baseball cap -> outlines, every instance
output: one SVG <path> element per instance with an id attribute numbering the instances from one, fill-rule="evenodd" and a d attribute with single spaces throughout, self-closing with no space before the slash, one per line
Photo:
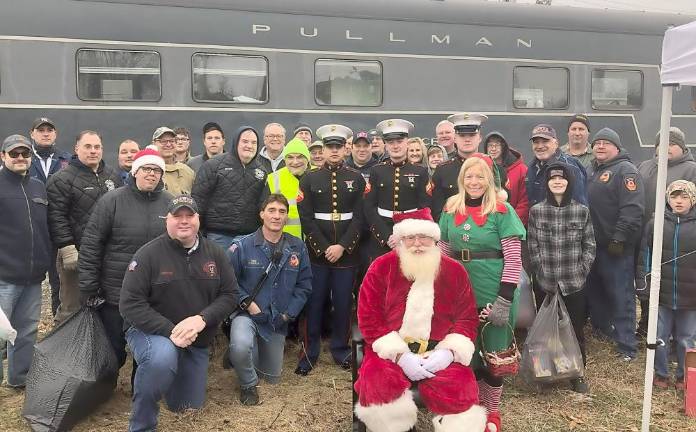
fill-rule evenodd
<path id="1" fill-rule="evenodd" d="M 547 124 L 539 124 L 533 128 L 530 137 L 530 141 L 538 137 L 546 139 L 556 139 L 557 137 L 555 129 L 551 126 Z"/>
<path id="2" fill-rule="evenodd" d="M 356 135 L 353 142 L 358 141 L 356 140 L 365 139 L 369 144 L 371 140 L 369 136 L 368 132 L 364 131 L 359 131 Z"/>
<path id="3" fill-rule="evenodd" d="M 33 121 L 31 130 L 34 130 L 45 124 L 50 126 L 55 129 L 56 129 L 55 124 L 52 120 L 46 117 L 41 117 L 37 118 Z"/>
<path id="4" fill-rule="evenodd" d="M 180 209 L 185 207 L 190 209 L 193 213 L 198 213 L 197 205 L 194 199 L 190 195 L 182 194 L 178 195 L 171 199 L 168 206 L 168 213 L 172 214 L 176 213 Z"/>
<path id="5" fill-rule="evenodd" d="M 31 150 L 32 148 L 30 141 L 22 135 L 16 134 L 15 135 L 11 135 L 6 138 L 3 142 L 2 147 L 2 152 L 8 152 L 13 150 L 19 147 L 24 147 Z"/>
<path id="6" fill-rule="evenodd" d="M 152 139 L 153 141 L 159 139 L 162 135 L 166 133 L 170 133 L 175 136 L 176 136 L 176 134 L 173 129 L 170 128 L 165 126 L 160 126 L 162 127 L 157 128 L 153 134 Z"/>

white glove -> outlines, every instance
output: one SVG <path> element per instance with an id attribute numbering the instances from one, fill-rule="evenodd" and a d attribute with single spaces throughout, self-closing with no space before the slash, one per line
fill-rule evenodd
<path id="1" fill-rule="evenodd" d="M 448 349 L 436 349 L 425 354 L 424 359 L 422 363 L 422 367 L 431 373 L 435 373 L 446 368 L 453 362 L 454 358 L 453 352 Z"/>
<path id="2" fill-rule="evenodd" d="M 77 270 L 78 266 L 78 252 L 75 245 L 69 245 L 59 249 L 63 267 L 65 270 L 72 271 Z"/>
<path id="3" fill-rule="evenodd" d="M 434 374 L 424 369 L 421 363 L 423 359 L 410 351 L 402 354 L 397 364 L 401 367 L 405 375 L 412 381 L 419 381 L 423 379 L 435 377 Z"/>

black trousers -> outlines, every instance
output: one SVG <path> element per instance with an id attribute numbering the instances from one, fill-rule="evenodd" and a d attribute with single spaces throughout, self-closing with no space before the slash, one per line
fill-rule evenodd
<path id="1" fill-rule="evenodd" d="M 585 337 L 584 332 L 584 325 L 586 321 L 586 300 L 584 290 L 579 291 L 568 295 L 561 295 L 569 315 L 581 352 L 583 360 L 583 364 L 586 365 Z"/>
<path id="2" fill-rule="evenodd" d="M 117 305 L 105 303 L 97 310 L 106 331 L 107 336 L 113 348 L 117 358 L 119 369 L 124 365 L 126 357 L 126 347 L 125 332 L 123 328 L 124 323 Z"/>

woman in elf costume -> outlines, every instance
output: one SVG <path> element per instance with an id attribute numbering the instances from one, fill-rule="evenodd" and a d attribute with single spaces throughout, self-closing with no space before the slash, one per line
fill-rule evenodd
<path id="1" fill-rule="evenodd" d="M 501 432 L 499 405 L 502 393 L 503 379 L 489 374 L 479 353 L 482 341 L 488 351 L 498 351 L 509 347 L 515 322 L 519 294 L 517 288 L 522 266 L 520 241 L 525 239 L 525 228 L 514 210 L 504 199 L 505 191 L 497 191 L 492 160 L 489 156 L 477 153 L 465 160 L 458 177 L 459 192 L 448 199 L 439 221 L 442 239 L 441 246 L 446 254 L 462 262 L 468 273 L 472 284 L 481 322 L 475 353 L 471 366 L 475 371 L 479 387 L 479 400 L 488 411 L 487 432 Z M 491 323 L 482 336 L 481 330 L 486 321 Z"/>

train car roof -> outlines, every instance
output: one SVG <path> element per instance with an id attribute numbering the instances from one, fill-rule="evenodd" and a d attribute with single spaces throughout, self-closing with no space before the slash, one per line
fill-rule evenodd
<path id="1" fill-rule="evenodd" d="M 71 0 L 76 2 L 137 4 L 142 5 L 204 9 L 239 10 L 254 12 L 387 20 L 428 22 L 454 24 L 489 25 L 510 27 L 535 28 L 654 35 L 663 35 L 668 27 L 682 24 L 695 20 L 696 16 L 684 14 L 670 14 L 635 11 L 597 9 L 557 6 L 549 7 L 532 4 L 522 4 L 473 1 L 421 0 L 353 0 L 349 1 L 301 0 L 199 0 L 193 2 L 188 0 Z"/>

